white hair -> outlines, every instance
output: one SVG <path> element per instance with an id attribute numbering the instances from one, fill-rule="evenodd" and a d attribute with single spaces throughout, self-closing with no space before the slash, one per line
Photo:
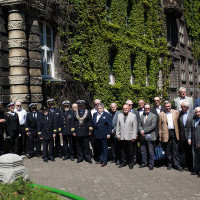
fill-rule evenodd
<path id="1" fill-rule="evenodd" d="M 182 90 L 186 91 L 186 88 L 184 87 L 180 87 L 179 92 L 183 91 Z"/>

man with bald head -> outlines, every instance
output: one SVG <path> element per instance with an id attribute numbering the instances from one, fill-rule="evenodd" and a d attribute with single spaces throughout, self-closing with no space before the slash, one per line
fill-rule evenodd
<path id="1" fill-rule="evenodd" d="M 190 105 L 187 101 L 183 101 L 181 104 L 181 111 L 179 117 L 179 128 L 180 140 L 179 145 L 180 155 L 182 155 L 180 158 L 180 162 L 182 166 L 186 171 L 191 170 L 192 170 L 192 157 L 191 138 L 191 131 L 192 121 L 194 114 L 193 110 L 191 108 L 190 110 Z"/>
<path id="2" fill-rule="evenodd" d="M 186 88 L 182 87 L 180 87 L 179 92 L 180 96 L 178 98 L 174 99 L 175 108 L 176 110 L 181 111 L 181 105 L 183 101 L 187 101 L 189 104 L 191 109 L 192 107 L 193 109 L 193 99 L 191 97 L 187 96 L 186 95 Z"/>
<path id="3" fill-rule="evenodd" d="M 116 136 L 116 129 L 118 116 L 120 113 L 117 109 L 117 104 L 115 103 L 111 103 L 110 108 L 110 113 L 112 116 L 112 129 L 110 141 L 112 151 L 113 161 L 110 162 L 116 162 L 117 166 L 119 164 L 120 160 L 120 145 L 119 141 Z"/>

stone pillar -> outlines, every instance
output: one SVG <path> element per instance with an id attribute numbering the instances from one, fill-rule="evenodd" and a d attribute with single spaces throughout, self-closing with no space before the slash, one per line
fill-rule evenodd
<path id="1" fill-rule="evenodd" d="M 30 86 L 31 102 L 33 102 L 38 103 L 38 107 L 39 109 L 42 105 L 43 98 L 42 91 L 42 79 L 41 75 L 42 75 L 41 71 L 42 67 L 41 54 L 41 49 L 39 25 L 38 20 L 35 18 L 30 18 L 28 23 L 29 25 L 30 33 L 29 31 L 28 42 L 28 46 L 29 54 L 28 52 L 29 58 L 29 66 L 30 82 Z"/>
<path id="2" fill-rule="evenodd" d="M 30 101 L 29 86 L 28 62 L 27 53 L 27 49 L 26 30 L 25 17 L 23 13 L 22 12 L 21 14 L 19 10 L 11 10 L 10 12 L 9 10 L 8 21 L 8 31 L 9 31 L 8 35 L 9 61 L 10 72 L 9 75 L 10 91 L 10 95 L 11 101 L 21 101 L 23 104 L 23 108 L 27 110 L 28 110 L 28 105 Z"/>
<path id="3" fill-rule="evenodd" d="M 7 32 L 5 26 L 5 20 L 3 12 L 3 8 L 0 7 L 0 101 L 3 101 L 5 105 L 9 103 L 10 101 L 10 93 L 8 76 L 9 76 L 8 56 L 8 41 Z"/>

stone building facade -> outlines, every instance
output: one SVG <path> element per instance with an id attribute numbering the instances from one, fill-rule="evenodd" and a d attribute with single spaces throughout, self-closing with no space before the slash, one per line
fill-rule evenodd
<path id="1" fill-rule="evenodd" d="M 37 102 L 41 106 L 43 102 L 43 85 L 45 81 L 62 81 L 63 76 L 62 69 L 59 63 L 59 37 L 56 31 L 55 25 L 52 25 L 45 13 L 44 0 L 0 0 L 0 101 L 4 101 L 5 105 L 11 101 L 21 101 L 23 104 L 25 109 L 28 109 L 28 104 L 31 102 Z M 200 65 L 193 58 L 190 47 L 191 41 L 187 34 L 186 26 L 184 18 L 183 5 L 180 0 L 162 0 L 163 11 L 166 16 L 167 39 L 172 63 L 170 71 L 170 99 L 174 99 L 178 94 L 178 90 L 181 86 L 186 87 L 188 91 L 188 95 L 195 97 L 199 95 Z M 160 72 L 159 76 L 162 76 L 162 72 Z"/>

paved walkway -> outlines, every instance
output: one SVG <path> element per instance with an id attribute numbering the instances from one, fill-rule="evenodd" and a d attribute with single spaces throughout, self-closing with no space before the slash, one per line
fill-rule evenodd
<path id="1" fill-rule="evenodd" d="M 36 158 L 28 159 L 24 158 L 23 162 L 30 174 L 31 180 L 38 184 L 49 186 L 64 190 L 83 197 L 88 200 L 132 200 L 136 199 L 157 200 L 168 200 L 172 199 L 189 200 L 193 200 L 200 199 L 200 178 L 193 176 L 188 172 L 179 172 L 175 170 L 168 171 L 166 167 L 156 168 L 152 171 L 149 171 L 148 168 L 139 169 L 137 164 L 131 171 L 128 167 L 126 167 L 119 169 L 114 163 L 110 163 L 104 168 L 97 164 L 91 164 L 84 162 L 77 164 L 76 161 L 72 161 L 68 160 L 66 161 L 56 158 L 56 162 L 52 162 L 44 163 L 41 158 Z"/>

